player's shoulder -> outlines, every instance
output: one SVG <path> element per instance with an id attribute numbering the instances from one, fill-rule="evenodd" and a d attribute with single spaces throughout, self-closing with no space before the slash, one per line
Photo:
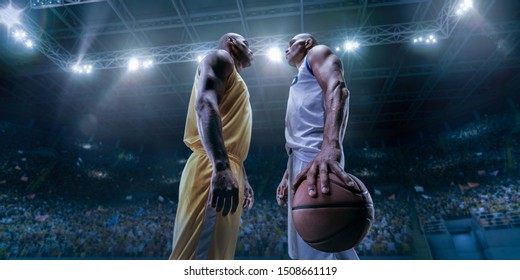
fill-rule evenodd
<path id="1" fill-rule="evenodd" d="M 233 65 L 233 59 L 230 53 L 225 50 L 219 49 L 214 51 L 213 51 L 203 58 L 202 63 L 217 65 L 226 65 L 228 66 Z"/>
<path id="2" fill-rule="evenodd" d="M 309 62 L 315 62 L 322 61 L 332 56 L 336 56 L 335 54 L 328 46 L 324 45 L 317 45 L 315 46 L 309 50 L 308 55 Z"/>
<path id="3" fill-rule="evenodd" d="M 209 70 L 215 72 L 220 72 L 226 76 L 230 74 L 234 68 L 233 60 L 231 56 L 227 51 L 219 49 L 211 52 L 204 57 L 199 64 L 199 69 L 205 70 Z"/>
<path id="4" fill-rule="evenodd" d="M 325 45 L 316 45 L 316 46 L 309 50 L 309 54 L 313 56 L 327 56 L 335 53 L 327 46 Z"/>

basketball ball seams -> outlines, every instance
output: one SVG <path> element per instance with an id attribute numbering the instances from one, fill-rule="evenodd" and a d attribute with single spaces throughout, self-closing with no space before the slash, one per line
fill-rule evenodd
<path id="1" fill-rule="evenodd" d="M 328 236 L 324 237 L 320 239 L 309 241 L 311 240 L 303 240 L 309 244 L 313 244 L 318 245 L 319 243 L 327 241 L 343 233 L 343 231 L 350 227 L 352 224 L 360 222 L 363 220 L 367 220 L 371 223 L 370 219 L 367 218 L 369 217 L 364 217 L 354 220 L 349 224 L 340 229 L 336 232 Z M 359 232 L 356 239 L 354 240 L 358 240 L 354 243 L 354 246 L 361 241 L 360 238 L 362 234 L 363 236 L 363 232 Z"/>
<path id="2" fill-rule="evenodd" d="M 346 208 L 356 208 L 367 206 L 367 207 L 371 207 L 371 205 L 369 205 L 357 202 L 358 203 L 346 203 L 338 204 L 318 205 L 308 205 L 291 207 L 293 211 L 297 210 L 308 209 L 323 209 L 328 208 L 326 209 L 335 208 L 341 209 Z"/>
<path id="3" fill-rule="evenodd" d="M 357 194 L 361 194 L 364 193 L 363 191 L 347 185 L 343 185 L 345 184 L 338 182 L 337 180 L 331 179 L 329 176 L 329 182 L 333 183 L 337 186 L 344 189 L 348 190 Z"/>
<path id="4" fill-rule="evenodd" d="M 362 241 L 371 227 L 374 215 L 374 204 L 369 192 L 363 183 L 352 174 L 347 173 L 348 178 L 342 178 L 331 172 L 328 174 L 328 181 L 330 188 L 328 195 L 321 192 L 321 180 L 316 181 L 316 186 L 319 190 L 316 197 L 309 196 L 307 191 L 308 183 L 306 178 L 297 187 L 292 200 L 292 207 L 290 208 L 293 218 L 293 222 L 297 232 L 304 241 L 312 247 L 323 252 L 338 252 L 352 248 Z M 349 182 L 345 183 L 343 179 Z"/>

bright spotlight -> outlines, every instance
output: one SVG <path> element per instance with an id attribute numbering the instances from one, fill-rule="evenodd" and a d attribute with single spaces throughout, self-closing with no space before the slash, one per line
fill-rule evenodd
<path id="1" fill-rule="evenodd" d="M 24 43 L 27 48 L 32 49 L 34 46 L 34 42 L 33 44 L 32 40 L 26 40 Z"/>
<path id="2" fill-rule="evenodd" d="M 88 64 L 83 64 L 85 65 L 75 65 L 72 67 L 72 71 L 77 74 L 90 74 L 92 71 L 92 65 Z"/>
<path id="3" fill-rule="evenodd" d="M 12 33 L 12 37 L 13 35 L 15 41 L 23 44 L 29 49 L 30 49 L 34 48 L 35 44 L 34 43 L 30 38 L 29 40 L 27 33 L 22 29 L 17 29 Z"/>
<path id="4" fill-rule="evenodd" d="M 132 72 L 135 71 L 142 69 L 148 69 L 152 67 L 154 63 L 154 62 L 152 59 L 140 60 L 136 58 L 131 58 L 128 63 L 128 70 Z"/>
<path id="5" fill-rule="evenodd" d="M 197 57 L 197 61 L 200 63 L 203 59 L 205 56 L 201 55 L 198 55 Z"/>
<path id="6" fill-rule="evenodd" d="M 340 51 L 340 48 L 338 47 L 337 46 L 335 50 L 337 51 Z"/>
<path id="7" fill-rule="evenodd" d="M 344 46 L 346 51 L 349 52 L 355 51 L 355 50 L 359 49 L 360 45 L 359 42 L 355 41 L 347 41 Z"/>
<path id="8" fill-rule="evenodd" d="M 425 36 L 426 37 L 421 36 L 413 38 L 413 43 L 416 44 L 433 44 L 437 43 L 437 41 L 436 37 L 432 34 L 431 35 Z"/>
<path id="9" fill-rule="evenodd" d="M 147 69 L 153 66 L 153 60 L 149 59 L 145 61 L 142 64 L 143 68 L 146 69 Z"/>
<path id="10" fill-rule="evenodd" d="M 128 64 L 128 70 L 131 71 L 135 71 L 139 69 L 139 63 L 138 59 L 134 58 L 130 59 L 130 60 Z"/>
<path id="11" fill-rule="evenodd" d="M 473 6 L 473 1 L 471 0 L 462 0 L 460 4 L 456 9 L 456 13 L 458 16 L 462 16 L 468 12 Z"/>
<path id="12" fill-rule="evenodd" d="M 13 36 L 16 41 L 23 41 L 27 36 L 26 32 L 20 29 L 18 29 L 13 32 Z"/>
<path id="13" fill-rule="evenodd" d="M 269 49 L 267 55 L 269 59 L 270 60 L 274 62 L 281 62 L 282 60 L 282 55 L 281 51 L 277 48 L 274 47 Z"/>
<path id="14" fill-rule="evenodd" d="M 63 2 L 71 2 L 73 1 L 67 0 L 42 0 L 31 0 L 31 7 L 34 9 L 36 9 L 50 8 L 55 7 L 62 6 L 66 3 Z M 75 2 L 81 2 L 76 0 Z"/>
<path id="15" fill-rule="evenodd" d="M 2 8 L 0 8 L 0 23 L 6 24 L 8 28 L 9 28 L 16 25 L 20 25 L 21 23 L 20 17 L 23 10 L 14 8 L 10 2 L 6 7 Z"/>

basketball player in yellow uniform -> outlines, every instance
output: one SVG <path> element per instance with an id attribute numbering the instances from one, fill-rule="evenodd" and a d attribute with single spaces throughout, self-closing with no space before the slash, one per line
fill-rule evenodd
<path id="1" fill-rule="evenodd" d="M 217 50 L 209 54 L 199 63 L 192 90 L 184 134 L 184 142 L 193 152 L 187 161 L 181 177 L 179 192 L 179 202 L 175 222 L 173 238 L 173 248 L 169 259 L 233 259 L 239 232 L 239 225 L 242 209 L 251 208 L 254 202 L 253 190 L 248 182 L 243 163 L 246 159 L 250 144 L 252 121 L 252 115 L 247 86 L 239 74 L 240 69 L 251 66 L 253 54 L 243 36 L 235 33 L 228 33 L 221 37 Z"/>

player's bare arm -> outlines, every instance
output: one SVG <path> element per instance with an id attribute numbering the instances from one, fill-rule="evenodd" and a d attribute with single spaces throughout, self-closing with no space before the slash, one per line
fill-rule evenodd
<path id="1" fill-rule="evenodd" d="M 219 104 L 225 92 L 227 80 L 233 70 L 233 61 L 229 54 L 225 51 L 220 50 L 207 56 L 200 64 L 199 69 L 200 73 L 199 84 L 199 90 L 196 101 L 195 106 L 197 114 L 197 123 L 201 140 L 208 156 L 213 166 L 213 170 L 209 198 L 211 202 L 211 207 L 215 207 L 218 212 L 222 211 L 223 216 L 236 211 L 238 205 L 239 197 L 238 183 L 230 168 L 230 163 L 224 143 L 222 132 L 221 116 L 219 110 Z"/>
<path id="2" fill-rule="evenodd" d="M 325 118 L 323 143 L 320 151 L 314 160 L 310 162 L 306 169 L 296 178 L 294 186 L 298 186 L 303 180 L 308 179 L 309 195 L 315 197 L 317 194 L 316 185 L 318 178 L 322 187 L 321 192 L 325 194 L 329 193 L 328 173 L 332 172 L 341 178 L 347 184 L 351 184 L 350 180 L 340 164 L 342 154 L 340 146 L 340 134 L 346 124 L 346 120 L 348 116 L 349 102 L 349 94 L 344 78 L 342 62 L 327 46 L 319 45 L 311 49 L 308 54 L 309 63 L 318 82 L 324 93 L 325 109 L 326 113 Z"/>
<path id="3" fill-rule="evenodd" d="M 286 206 L 288 201 L 288 171 L 286 170 L 278 187 L 277 186 L 276 198 L 278 205 L 282 206 Z"/>
<path id="4" fill-rule="evenodd" d="M 242 204 L 243 209 L 247 209 L 249 210 L 253 207 L 254 203 L 254 193 L 253 189 L 250 184 L 248 180 L 248 177 L 244 166 L 242 166 L 244 177 L 244 197 L 243 206 Z"/>

